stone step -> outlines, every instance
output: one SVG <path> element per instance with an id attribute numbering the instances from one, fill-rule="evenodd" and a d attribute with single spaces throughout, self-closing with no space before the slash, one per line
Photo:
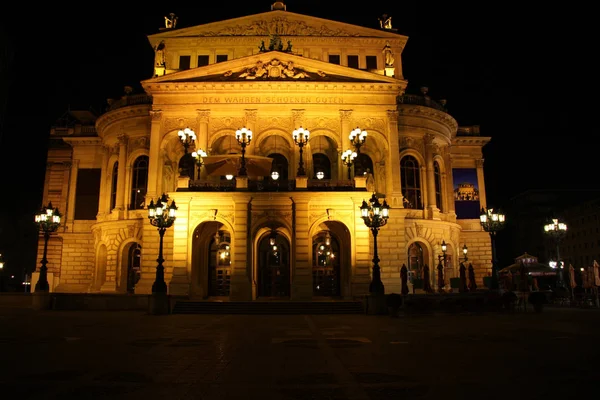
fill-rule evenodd
<path id="1" fill-rule="evenodd" d="M 284 301 L 260 301 L 238 302 L 225 301 L 221 302 L 213 301 L 180 301 L 176 301 L 172 311 L 173 314 L 365 314 L 363 302 L 359 301 L 304 302 Z"/>

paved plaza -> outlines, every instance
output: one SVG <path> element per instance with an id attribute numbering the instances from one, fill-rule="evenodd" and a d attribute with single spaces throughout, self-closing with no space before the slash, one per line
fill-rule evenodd
<path id="1" fill-rule="evenodd" d="M 553 308 L 540 313 L 404 316 L 400 317 L 353 315 L 148 315 L 142 312 L 52 311 L 0 308 L 0 343 L 2 347 L 0 399 L 276 399 L 281 400 L 372 399 L 565 399 L 586 393 L 596 393 L 600 374 L 599 358 L 600 310 Z"/>

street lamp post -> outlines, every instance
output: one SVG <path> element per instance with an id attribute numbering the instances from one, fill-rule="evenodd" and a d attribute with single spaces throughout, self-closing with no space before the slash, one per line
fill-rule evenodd
<path id="1" fill-rule="evenodd" d="M 168 198 L 165 193 L 157 200 L 156 205 L 152 199 L 148 207 L 148 217 L 152 225 L 158 228 L 160 238 L 155 280 L 152 286 L 152 294 L 161 293 L 167 293 L 167 287 L 164 278 L 164 269 L 163 264 L 164 260 L 163 255 L 163 239 L 166 229 L 172 226 L 176 217 L 176 212 L 177 208 L 174 201 L 171 202 L 170 206 L 167 206 Z"/>
<path id="2" fill-rule="evenodd" d="M 5 265 L 4 259 L 1 253 L 0 254 L 0 292 L 4 291 L 3 290 L 3 275 L 4 263 Z"/>
<path id="3" fill-rule="evenodd" d="M 310 132 L 304 128 L 300 127 L 300 128 L 294 130 L 292 134 L 294 142 L 299 146 L 299 166 L 297 172 L 297 176 L 307 176 L 304 168 L 303 159 L 303 147 L 308 143 Z"/>
<path id="4" fill-rule="evenodd" d="M 348 180 L 352 180 L 351 173 L 351 168 L 357 155 L 357 153 L 351 150 L 347 150 L 342 153 L 341 158 L 343 164 L 347 166 L 348 172 Z"/>
<path id="5" fill-rule="evenodd" d="M 377 246 L 377 237 L 379 229 L 383 226 L 386 225 L 389 217 L 389 210 L 390 208 L 385 200 L 381 204 L 375 194 L 373 194 L 368 204 L 364 199 L 360 208 L 361 212 L 361 217 L 366 225 L 372 232 L 374 240 L 374 256 L 372 260 L 373 264 L 373 270 L 372 279 L 369 286 L 369 293 L 377 295 L 384 295 L 384 286 L 381 280 L 379 261 Z"/>
<path id="6" fill-rule="evenodd" d="M 200 179 L 201 172 L 201 168 L 204 164 L 204 157 L 207 157 L 207 153 L 202 149 L 198 149 L 197 151 L 192 152 L 192 156 L 195 160 L 197 168 L 197 179 Z"/>
<path id="7" fill-rule="evenodd" d="M 549 223 L 544 226 L 544 230 L 547 235 L 553 240 L 556 247 L 556 258 L 557 280 L 557 286 L 565 288 L 565 285 L 562 272 L 564 264 L 561 262 L 560 255 L 560 244 L 566 235 L 567 230 L 567 226 L 565 222 L 561 222 L 555 218 Z"/>
<path id="8" fill-rule="evenodd" d="M 190 168 L 189 161 L 190 156 L 188 152 L 189 147 L 194 143 L 196 139 L 196 135 L 194 131 L 188 127 L 178 131 L 178 135 L 183 145 L 184 149 L 184 154 L 183 158 L 182 167 L 180 171 L 180 176 L 189 176 L 190 172 L 189 171 Z"/>
<path id="9" fill-rule="evenodd" d="M 505 224 L 505 214 L 492 208 L 486 209 L 482 208 L 480 215 L 480 223 L 483 229 L 490 234 L 492 249 L 492 268 L 491 275 L 490 290 L 499 290 L 499 281 L 496 256 L 496 250 L 495 239 L 497 232 L 503 228 Z"/>
<path id="10" fill-rule="evenodd" d="M 56 231 L 60 225 L 61 219 L 61 215 L 58 209 L 53 207 L 50 201 L 47 206 L 43 207 L 37 215 L 35 215 L 35 223 L 37 226 L 39 231 L 42 231 L 44 235 L 44 245 L 43 254 L 38 281 L 35 286 L 35 292 L 49 292 L 49 283 L 47 279 L 47 249 L 48 243 L 51 233 Z"/>
<path id="11" fill-rule="evenodd" d="M 464 244 L 462 250 L 464 258 L 462 262 L 460 262 L 459 269 L 459 277 L 460 279 L 459 292 L 464 293 L 464 292 L 468 292 L 467 277 L 466 263 L 468 259 L 467 257 L 468 249 L 466 244 Z"/>
<path id="12" fill-rule="evenodd" d="M 447 249 L 447 245 L 443 239 L 441 245 L 442 255 L 438 255 L 438 264 L 439 265 L 443 263 L 443 269 L 440 270 L 442 271 L 438 271 L 438 291 L 441 293 L 443 292 L 444 282 L 444 274 L 446 273 L 447 267 L 447 254 L 446 256 Z M 440 269 L 439 266 L 438 266 L 438 270 Z"/>
<path id="13" fill-rule="evenodd" d="M 240 145 L 242 153 L 241 160 L 241 165 L 239 170 L 238 175 L 243 177 L 247 176 L 246 162 L 245 155 L 246 147 L 251 141 L 253 136 L 253 132 L 249 129 L 244 127 L 237 130 L 236 133 L 236 139 Z"/>

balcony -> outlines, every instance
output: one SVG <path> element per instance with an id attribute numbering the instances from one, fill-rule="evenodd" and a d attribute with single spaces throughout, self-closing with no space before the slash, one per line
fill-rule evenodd
<path id="1" fill-rule="evenodd" d="M 305 187 L 301 187 L 297 186 L 296 180 L 248 180 L 248 187 L 237 187 L 235 179 L 230 180 L 222 179 L 220 180 L 190 180 L 187 188 L 179 188 L 178 191 L 209 192 L 228 192 L 232 191 L 261 192 L 282 192 L 305 191 L 321 192 L 334 191 L 366 191 L 366 187 L 358 187 L 353 180 L 328 180 L 308 179 Z"/>

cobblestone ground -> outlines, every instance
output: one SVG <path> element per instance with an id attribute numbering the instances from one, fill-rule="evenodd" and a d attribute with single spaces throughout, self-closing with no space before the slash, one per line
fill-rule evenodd
<path id="1" fill-rule="evenodd" d="M 401 317 L 354 315 L 269 316 L 233 315 L 178 315 L 154 316 L 138 312 L 81 312 L 20 310 L 0 308 L 0 340 L 2 359 L 0 363 L 0 399 L 275 399 L 282 400 L 361 399 L 567 399 L 582 394 L 598 393 L 597 386 L 600 376 L 599 355 L 600 309 L 547 309 L 542 313 L 413 316 Z"/>

